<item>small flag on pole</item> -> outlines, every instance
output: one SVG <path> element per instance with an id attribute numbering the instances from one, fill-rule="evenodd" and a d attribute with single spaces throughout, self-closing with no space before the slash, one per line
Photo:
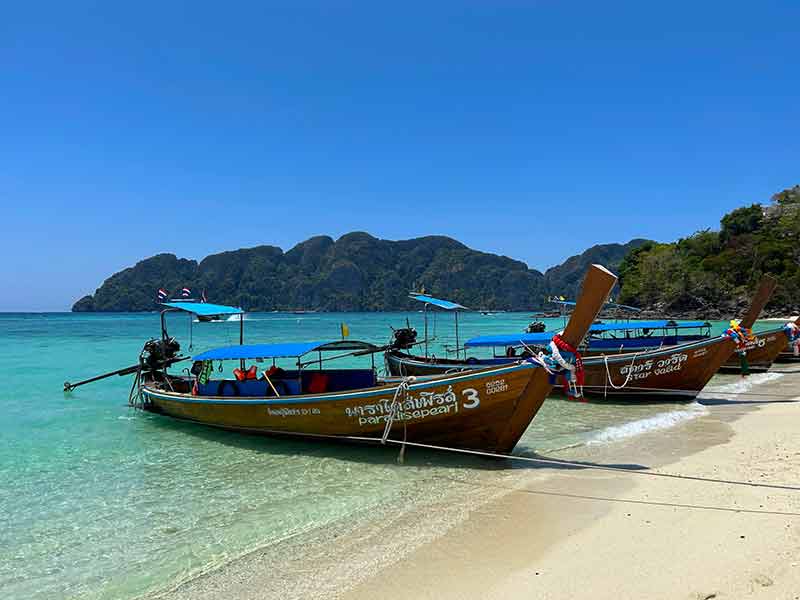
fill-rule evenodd
<path id="1" fill-rule="evenodd" d="M 189 288 L 185 287 L 183 287 L 181 291 L 182 297 L 187 298 L 189 298 L 191 295 L 191 291 Z"/>
<path id="2" fill-rule="evenodd" d="M 165 300 L 169 295 L 168 291 L 165 290 L 159 287 L 158 292 L 158 296 L 159 300 Z"/>
<path id="3" fill-rule="evenodd" d="M 343 339 L 349 337 L 350 333 L 350 331 L 348 325 L 344 323 L 341 323 L 341 334 Z"/>

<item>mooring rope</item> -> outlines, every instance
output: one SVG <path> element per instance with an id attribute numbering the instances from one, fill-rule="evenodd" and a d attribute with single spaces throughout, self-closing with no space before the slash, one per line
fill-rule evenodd
<path id="1" fill-rule="evenodd" d="M 387 440 L 395 418 L 399 403 L 398 400 L 402 393 L 404 400 L 407 396 L 410 384 L 416 380 L 415 376 L 410 376 L 403 379 L 396 388 L 387 418 L 385 427 L 381 439 L 381 443 L 385 444 Z"/>
<path id="2" fill-rule="evenodd" d="M 786 394 L 763 392 L 743 391 L 739 392 L 735 391 L 721 390 L 705 387 L 701 389 L 667 388 L 646 387 L 628 386 L 626 389 L 631 392 L 642 392 L 646 395 L 654 392 L 668 394 L 676 392 L 681 392 L 688 396 L 692 395 L 709 394 L 725 395 L 734 396 L 753 396 L 783 398 L 800 400 L 800 393 Z M 585 388 L 592 390 L 600 390 L 605 389 L 605 386 L 597 385 L 586 385 Z"/>
<path id="3" fill-rule="evenodd" d="M 800 485 L 760 483 L 754 482 L 687 475 L 649 470 L 634 470 L 630 468 L 596 464 L 565 460 L 541 458 L 509 454 L 503 454 L 486 451 L 459 448 L 388 438 L 380 438 L 365 436 L 359 436 L 339 435 L 271 430 L 267 430 L 262 433 L 271 433 L 282 436 L 302 438 L 374 443 L 378 442 L 460 454 L 562 467 L 637 475 L 738 486 L 794 491 L 800 491 Z"/>
<path id="4" fill-rule="evenodd" d="M 494 483 L 487 484 L 476 481 L 468 481 L 452 477 L 441 477 L 455 483 L 475 487 L 498 489 L 504 489 L 510 492 L 583 500 L 587 500 L 662 507 L 723 512 L 780 516 L 800 517 L 800 512 L 781 511 L 762 509 L 754 509 L 708 505 L 625 498 L 619 498 L 545 490 L 532 489 L 527 487 L 511 487 Z"/>
<path id="5" fill-rule="evenodd" d="M 615 390 L 619 390 L 625 388 L 629 382 L 633 371 L 633 367 L 636 360 L 640 353 L 635 353 L 631 360 L 630 364 L 628 366 L 627 376 L 621 386 L 616 386 L 612 380 L 608 363 L 608 356 L 604 354 L 603 357 L 607 378 L 607 383 L 611 385 Z M 607 397 L 607 385 L 604 384 L 604 397 Z"/>
<path id="6" fill-rule="evenodd" d="M 761 483 L 687 475 L 647 470 L 648 471 L 634 470 L 627 468 L 563 460 L 538 458 L 516 455 L 508 455 L 484 451 L 456 448 L 415 442 L 386 439 L 384 443 L 404 444 L 409 446 L 492 458 L 496 458 L 556 466 L 605 471 L 665 478 L 745 486 L 750 487 L 796 491 L 800 491 L 800 485 L 778 484 Z M 374 440 L 374 438 L 358 438 L 362 440 Z"/>

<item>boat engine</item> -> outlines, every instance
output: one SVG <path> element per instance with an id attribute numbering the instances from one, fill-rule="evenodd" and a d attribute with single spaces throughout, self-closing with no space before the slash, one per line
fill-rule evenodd
<path id="1" fill-rule="evenodd" d="M 540 333 L 546 331 L 546 325 L 541 321 L 532 321 L 527 327 L 525 331 L 527 333 Z"/>
<path id="2" fill-rule="evenodd" d="M 398 349 L 407 349 L 412 347 L 416 343 L 417 337 L 417 330 L 411 327 L 396 329 L 392 328 L 393 334 L 392 347 Z"/>
<path id="3" fill-rule="evenodd" d="M 140 363 L 143 369 L 156 370 L 169 365 L 178 354 L 180 350 L 180 344 L 173 336 L 165 339 L 153 339 L 149 340 L 145 343 L 140 356 Z"/>

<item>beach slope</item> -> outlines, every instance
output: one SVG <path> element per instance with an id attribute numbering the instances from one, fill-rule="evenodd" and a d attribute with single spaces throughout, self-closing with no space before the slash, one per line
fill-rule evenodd
<path id="1" fill-rule="evenodd" d="M 352 600 L 378 597 L 399 599 L 524 598 L 625 599 L 800 598 L 800 402 L 760 402 L 755 394 L 733 401 L 708 401 L 709 414 L 671 429 L 646 434 L 626 443 L 586 448 L 586 458 L 598 463 L 658 465 L 657 471 L 721 480 L 792 486 L 796 489 L 727 484 L 699 479 L 677 479 L 587 470 L 561 470 L 546 478 L 536 475 L 521 487 L 476 510 L 465 523 L 429 544 L 420 547 L 390 569 L 377 573 L 342 596 Z M 786 373 L 776 384 L 757 387 L 762 394 L 792 395 L 800 376 Z"/>

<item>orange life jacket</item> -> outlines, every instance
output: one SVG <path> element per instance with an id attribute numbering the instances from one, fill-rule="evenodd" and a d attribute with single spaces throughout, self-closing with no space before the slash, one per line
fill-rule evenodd
<path id="1" fill-rule="evenodd" d="M 257 378 L 257 369 L 256 365 L 253 365 L 245 371 L 238 368 L 233 371 L 234 375 L 238 381 L 253 380 Z"/>

